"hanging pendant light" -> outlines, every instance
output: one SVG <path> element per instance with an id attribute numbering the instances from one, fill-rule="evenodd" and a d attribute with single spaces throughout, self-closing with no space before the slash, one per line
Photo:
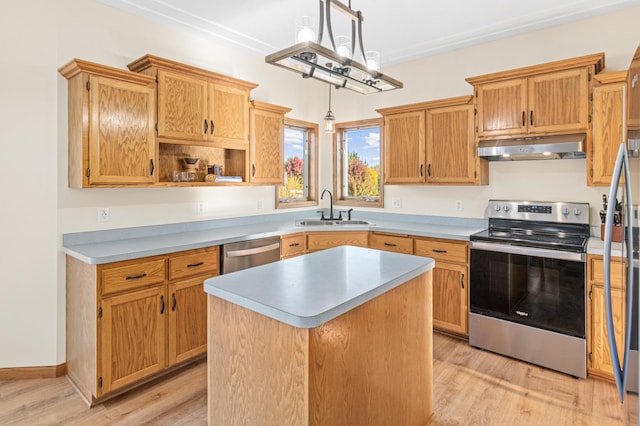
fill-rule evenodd
<path id="1" fill-rule="evenodd" d="M 335 117 L 332 112 L 331 109 L 331 85 L 329 85 L 329 108 L 324 118 L 324 129 L 325 133 L 331 134 L 335 133 Z"/>
<path id="2" fill-rule="evenodd" d="M 303 78 L 314 78 L 333 85 L 337 88 L 346 88 L 362 94 L 375 93 L 402 88 L 402 83 L 380 72 L 380 53 L 372 51 L 365 52 L 362 37 L 362 24 L 364 19 L 361 11 L 352 10 L 350 0 L 348 6 L 337 0 L 319 0 L 319 24 L 316 31 L 315 22 L 312 18 L 304 17 L 296 23 L 295 44 L 265 57 L 266 62 L 301 74 Z M 339 36 L 334 38 L 332 24 L 332 10 L 340 13 L 351 21 L 351 37 Z M 325 28 L 328 38 L 328 45 L 322 45 Z"/>

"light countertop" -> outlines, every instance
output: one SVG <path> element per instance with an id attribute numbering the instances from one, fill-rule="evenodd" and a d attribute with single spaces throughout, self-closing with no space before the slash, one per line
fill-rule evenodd
<path id="1" fill-rule="evenodd" d="M 357 247 L 341 246 L 204 280 L 204 288 L 207 293 L 298 328 L 311 328 L 316 327 L 432 269 L 435 264 L 434 259 Z"/>
<path id="2" fill-rule="evenodd" d="M 437 238 L 468 241 L 470 235 L 486 228 L 486 221 L 479 219 L 458 219 L 411 215 L 380 214 L 354 216 L 354 218 L 368 220 L 372 225 L 309 226 L 303 227 L 294 225 L 296 218 L 309 218 L 299 213 L 260 216 L 232 219 L 225 219 L 191 223 L 89 232 L 63 235 L 63 252 L 88 264 L 101 264 L 225 244 L 241 241 L 303 232 L 348 231 L 374 231 Z"/>

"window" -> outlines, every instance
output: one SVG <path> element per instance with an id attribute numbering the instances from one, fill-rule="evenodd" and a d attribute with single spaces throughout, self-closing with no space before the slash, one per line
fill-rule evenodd
<path id="1" fill-rule="evenodd" d="M 336 204 L 343 205 L 374 207 L 384 207 L 383 198 L 383 189 L 382 162 L 383 154 L 381 140 L 383 119 L 372 119 L 353 122 L 337 124 L 334 139 L 335 178 L 334 189 Z"/>
<path id="2" fill-rule="evenodd" d="M 290 119 L 285 119 L 284 142 L 284 169 L 283 185 L 277 187 L 276 198 L 276 208 L 285 208 L 317 205 L 317 150 L 318 124 Z"/>

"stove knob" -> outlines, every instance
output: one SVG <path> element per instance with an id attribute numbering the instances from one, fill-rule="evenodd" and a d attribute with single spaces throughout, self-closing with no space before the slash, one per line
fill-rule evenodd
<path id="1" fill-rule="evenodd" d="M 562 214 L 566 216 L 567 215 L 569 214 L 569 209 L 565 207 L 562 210 Z"/>
<path id="2" fill-rule="evenodd" d="M 574 215 L 579 216 L 581 214 L 581 210 L 578 208 L 574 208 Z"/>
<path id="3" fill-rule="evenodd" d="M 502 209 L 501 208 L 499 205 L 494 205 L 496 206 L 494 208 L 496 212 L 498 212 Z"/>
<path id="4" fill-rule="evenodd" d="M 508 205 L 504 205 L 503 208 L 504 211 L 507 212 L 508 212 L 510 208 L 509 207 Z"/>

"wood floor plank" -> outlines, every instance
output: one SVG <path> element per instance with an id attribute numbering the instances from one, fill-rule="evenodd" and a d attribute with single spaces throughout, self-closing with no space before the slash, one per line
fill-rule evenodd
<path id="1" fill-rule="evenodd" d="M 615 385 L 591 378 L 580 379 L 475 348 L 462 341 L 446 336 L 434 334 L 434 413 L 429 423 L 436 426 L 465 425 L 571 426 L 576 425 L 613 426 L 638 424 L 637 395 L 632 395 L 624 407 L 618 400 Z M 0 381 L 0 425 L 6 425 L 157 425 L 206 425 L 207 417 L 206 374 L 206 362 L 200 362 L 92 408 L 88 408 L 66 378 Z"/>

